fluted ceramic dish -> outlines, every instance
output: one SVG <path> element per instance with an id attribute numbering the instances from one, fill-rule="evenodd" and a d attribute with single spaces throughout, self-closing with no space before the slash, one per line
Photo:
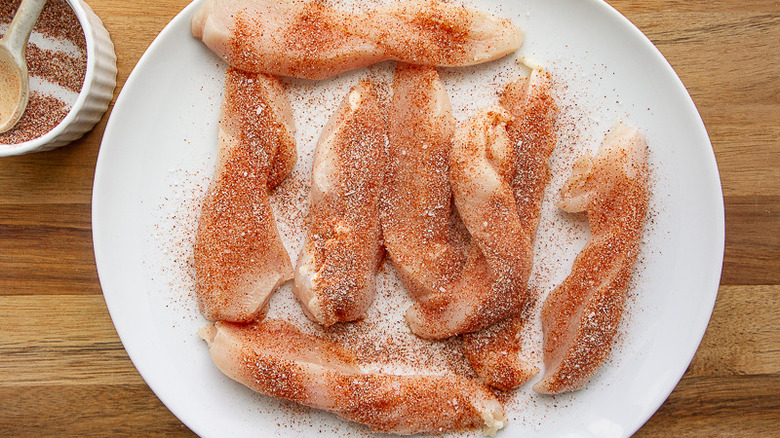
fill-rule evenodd
<path id="1" fill-rule="evenodd" d="M 92 129 L 105 113 L 112 98 L 116 83 L 117 67 L 113 43 L 101 20 L 83 0 L 66 0 L 77 17 L 85 35 L 87 56 L 87 66 L 83 86 L 74 104 L 64 119 L 50 131 L 39 137 L 26 142 L 10 145 L 0 144 L 0 157 L 50 150 L 70 143 L 79 138 Z"/>
<path id="2" fill-rule="evenodd" d="M 722 194 L 714 154 L 701 118 L 678 76 L 650 41 L 626 19 L 604 2 L 593 0 L 526 0 L 518 1 L 474 1 L 478 7 L 509 18 L 526 30 L 526 41 L 519 53 L 549 68 L 558 82 L 565 111 L 576 118 L 579 138 L 568 136 L 559 149 L 562 155 L 597 147 L 606 129 L 618 120 L 637 125 L 647 135 L 654 172 L 653 223 L 645 236 L 641 263 L 617 346 L 608 362 L 582 391 L 553 397 L 534 394 L 527 384 L 515 393 L 507 409 L 509 424 L 498 437 L 629 437 L 651 416 L 671 392 L 688 366 L 707 326 L 717 293 L 724 246 L 724 218 Z M 93 196 L 93 233 L 96 262 L 106 303 L 123 345 L 143 378 L 166 406 L 200 437 L 299 437 L 306 436 L 371 437 L 366 428 L 337 419 L 333 414 L 301 408 L 255 393 L 223 376 L 212 362 L 206 344 L 197 337 L 197 330 L 205 324 L 193 297 L 187 263 L 200 197 L 212 172 L 217 150 L 217 127 L 225 65 L 190 33 L 190 19 L 196 5 L 190 5 L 163 30 L 136 66 L 118 98 L 107 125 L 96 168 Z M 296 122 L 299 159 L 292 177 L 305 182 L 311 173 L 311 151 L 323 125 L 353 83 L 368 73 L 362 70 L 322 82 L 286 80 Z M 546 199 L 536 247 L 537 279 L 548 290 L 563 279 L 586 238 L 587 223 L 580 217 L 558 213 L 550 201 L 567 169 L 560 155 L 555 160 L 554 183 Z M 497 85 L 516 70 L 516 56 L 478 67 L 441 70 L 459 122 L 496 98 Z M 367 318 L 372 325 L 392 321 L 399 337 L 405 334 L 402 317 L 407 293 L 392 283 L 393 270 L 389 266 L 379 275 L 380 292 Z M 294 319 L 297 325 L 306 322 L 287 285 L 271 298 L 269 314 Z M 275 202 L 283 238 L 296 230 L 289 230 L 291 214 L 305 214 L 305 206 L 290 208 Z M 372 77 L 387 79 L 392 63 L 371 68 Z M 294 259 L 301 241 L 286 242 Z"/>

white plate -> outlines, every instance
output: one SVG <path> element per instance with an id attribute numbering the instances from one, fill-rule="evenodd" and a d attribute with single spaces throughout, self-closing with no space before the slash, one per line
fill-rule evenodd
<path id="1" fill-rule="evenodd" d="M 548 67 L 567 89 L 560 94 L 569 123 L 582 122 L 562 138 L 566 144 L 554 160 L 556 175 L 548 195 L 559 185 L 574 155 L 596 147 L 603 131 L 619 118 L 641 127 L 648 137 L 656 178 L 652 226 L 647 236 L 639 274 L 614 356 L 583 391 L 553 398 L 534 395 L 524 387 L 507 407 L 510 423 L 501 436 L 627 437 L 639 428 L 667 398 L 690 362 L 707 325 L 718 289 L 724 242 L 723 202 L 715 159 L 704 126 L 686 90 L 664 58 L 631 23 L 606 4 L 595 0 L 528 0 L 500 5 L 496 2 L 478 3 L 489 10 L 511 18 L 527 31 L 527 39 L 521 53 Z M 98 160 L 93 195 L 93 232 L 96 261 L 105 298 L 119 336 L 142 377 L 172 412 L 201 436 L 296 436 L 320 434 L 362 436 L 367 430 L 323 413 L 293 408 L 287 403 L 257 395 L 221 375 L 211 363 L 205 344 L 196 337 L 196 330 L 204 324 L 189 290 L 190 278 L 185 270 L 189 232 L 216 153 L 216 128 L 224 67 L 188 30 L 194 5 L 190 5 L 162 31 L 130 75 L 108 121 Z M 363 72 L 354 72 L 323 83 L 291 80 L 289 90 L 300 131 L 297 135 L 301 152 L 296 174 L 302 180 L 309 171 L 311 150 L 320 128 L 348 88 Z M 534 281 L 547 291 L 566 275 L 572 259 L 585 240 L 584 221 L 555 212 L 548 201 L 538 237 Z M 514 70 L 512 57 L 490 65 L 442 73 L 460 120 L 494 97 L 496 87 L 485 83 L 506 81 Z M 286 287 L 273 298 L 271 310 L 292 315 L 297 311 Z M 389 64 L 371 69 L 376 77 L 386 77 Z M 387 304 L 392 291 L 378 297 L 377 308 Z M 299 241 L 294 239 L 286 242 L 294 255 Z M 300 224 L 299 216 L 282 227 Z"/>

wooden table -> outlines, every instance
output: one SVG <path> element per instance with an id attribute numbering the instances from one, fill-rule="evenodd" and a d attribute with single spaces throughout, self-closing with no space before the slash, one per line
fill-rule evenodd
<path id="1" fill-rule="evenodd" d="M 611 4 L 642 29 L 667 57 L 692 95 L 708 129 L 719 164 L 726 206 L 726 252 L 720 291 L 711 322 L 700 347 L 684 378 L 662 407 L 635 436 L 642 437 L 780 436 L 780 143 L 780 2 L 767 0 L 611 0 Z M 0 159 L 0 436 L 176 435 L 185 436 L 193 434 L 166 409 L 136 372 L 113 328 L 98 283 L 92 248 L 90 216 L 91 191 L 96 159 L 107 116 L 92 133 L 70 146 L 50 152 Z M 163 26 L 188 2 L 184 0 L 88 0 L 113 37 L 118 57 L 118 92 L 140 56 Z"/>

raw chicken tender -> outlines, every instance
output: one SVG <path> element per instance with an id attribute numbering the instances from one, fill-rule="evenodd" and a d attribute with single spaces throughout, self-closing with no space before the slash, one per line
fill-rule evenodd
<path id="1" fill-rule="evenodd" d="M 505 391 L 509 391 L 523 384 L 539 373 L 539 368 L 534 364 L 520 357 L 521 348 L 526 347 L 522 342 L 521 333 L 531 317 L 531 308 L 530 304 L 518 313 L 502 320 L 483 330 L 463 335 L 464 351 L 474 370 L 486 385 Z"/>
<path id="2" fill-rule="evenodd" d="M 508 20 L 451 4 L 428 0 L 409 0 L 383 7 L 367 13 L 341 11 L 326 2 L 301 0 L 207 0 L 194 14 L 191 24 L 192 33 L 221 58 L 233 66 L 249 71 L 311 79 L 324 79 L 346 71 L 393 59 L 423 65 L 461 66 L 486 62 L 516 51 L 522 44 L 523 32 Z"/>
<path id="3" fill-rule="evenodd" d="M 206 194 L 195 238 L 194 259 L 197 298 L 202 312 L 207 319 L 246 322 L 258 317 L 270 295 L 282 283 L 292 278 L 292 268 L 290 259 L 281 241 L 269 199 L 269 191 L 290 173 L 296 158 L 293 119 L 283 88 L 277 79 L 260 74 L 246 73 L 231 68 L 227 70 L 224 98 L 218 132 L 219 153 L 214 178 Z"/>
<path id="4" fill-rule="evenodd" d="M 436 70 L 431 67 L 400 64 L 396 67 L 393 97 L 389 112 L 388 131 L 388 166 L 380 211 L 386 249 L 406 289 L 415 300 L 425 300 L 451 286 L 461 272 L 466 257 L 457 242 L 458 238 L 452 211 L 452 196 L 448 174 L 448 161 L 455 124 L 448 97 Z"/>
<path id="5" fill-rule="evenodd" d="M 403 0 L 388 4 L 368 14 L 368 25 L 355 27 L 354 32 L 378 44 L 389 58 L 411 63 L 432 66 L 465 66 L 478 64 L 494 60 L 516 51 L 523 43 L 524 33 L 507 19 L 494 16 L 484 12 L 437 0 Z"/>
<path id="6" fill-rule="evenodd" d="M 538 225 L 545 188 L 549 182 L 551 174 L 549 160 L 558 140 L 555 127 L 558 111 L 558 107 L 553 98 L 551 76 L 545 71 L 536 68 L 528 76 L 508 85 L 501 97 L 501 104 L 513 117 L 506 127 L 511 141 L 515 146 L 516 171 L 512 182 L 516 205 L 528 242 L 532 242 Z M 523 342 L 521 332 L 531 316 L 530 311 L 536 299 L 535 293 L 518 313 L 484 330 L 463 335 L 464 349 L 474 369 L 486 383 L 502 390 L 510 390 L 524 383 L 539 372 L 538 368 L 519 357 Z M 524 247 L 521 255 L 529 265 L 533 262 L 532 244 Z"/>
<path id="7" fill-rule="evenodd" d="M 376 272 L 383 256 L 378 205 L 383 186 L 385 166 L 385 138 L 386 126 L 374 85 L 365 79 L 351 90 L 325 127 L 317 145 L 313 162 L 309 232 L 297 264 L 294 282 L 294 292 L 308 317 L 326 327 L 338 322 L 353 321 L 364 316 L 374 297 Z"/>
<path id="8" fill-rule="evenodd" d="M 283 0 L 207 0 L 195 13 L 192 23 L 192 34 L 200 39 L 221 58 L 233 66 L 249 71 L 256 71 L 270 74 L 312 79 L 323 79 L 339 73 L 373 64 L 387 59 L 382 50 L 373 42 L 352 33 L 347 29 L 361 24 L 365 20 L 353 14 L 337 10 L 321 1 Z"/>
<path id="9" fill-rule="evenodd" d="M 584 157 L 577 162 L 570 178 L 562 190 L 559 206 L 569 212 L 587 211 L 591 232 L 591 239 L 574 261 L 571 273 L 545 300 L 542 311 L 545 373 L 542 379 L 533 386 L 537 392 L 553 394 L 581 389 L 607 359 L 623 313 L 631 277 L 635 268 L 647 215 L 649 196 L 649 176 L 646 141 L 636 128 L 618 124 L 607 135 L 599 152 L 594 158 Z"/>
<path id="10" fill-rule="evenodd" d="M 243 325 L 221 322 L 202 328 L 199 335 L 209 344 L 211 357 L 218 368 L 229 377 L 265 395 L 282 398 L 308 406 L 329 411 L 344 419 L 367 425 L 375 432 L 402 434 L 427 434 L 483 427 L 486 433 L 493 433 L 504 426 L 505 418 L 502 406 L 492 393 L 479 383 L 453 375 L 396 375 L 368 373 L 361 370 L 354 355 L 339 345 L 301 332 L 291 324 L 283 320 L 268 319 L 253 325 Z"/>
<path id="11" fill-rule="evenodd" d="M 525 287 L 532 266 L 526 255 L 532 242 L 517 211 L 512 184 L 516 166 L 514 148 L 506 132 L 506 124 L 511 118 L 504 109 L 491 107 L 484 110 L 457 129 L 450 159 L 450 176 L 456 207 L 472 239 L 464 269 L 453 289 L 423 302 L 417 302 L 407 313 L 407 320 L 413 332 L 424 338 L 440 339 L 485 328 L 519 311 L 530 296 Z"/>

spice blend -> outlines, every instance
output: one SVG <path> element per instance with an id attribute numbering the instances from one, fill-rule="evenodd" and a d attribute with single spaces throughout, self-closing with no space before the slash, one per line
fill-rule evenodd
<path id="1" fill-rule="evenodd" d="M 7 132 L 0 134 L 0 145 L 14 145 L 35 139 L 49 132 L 65 118 L 72 107 L 73 103 L 67 96 L 77 95 L 83 86 L 87 65 L 87 55 L 85 34 L 75 14 L 65 0 L 49 0 L 41 13 L 27 47 L 26 58 L 30 80 L 30 97 L 27 108 L 16 126 Z M 11 0 L 0 3 L 0 35 L 4 35 L 21 1 Z M 38 90 L 34 83 L 38 81 L 43 85 Z"/>

